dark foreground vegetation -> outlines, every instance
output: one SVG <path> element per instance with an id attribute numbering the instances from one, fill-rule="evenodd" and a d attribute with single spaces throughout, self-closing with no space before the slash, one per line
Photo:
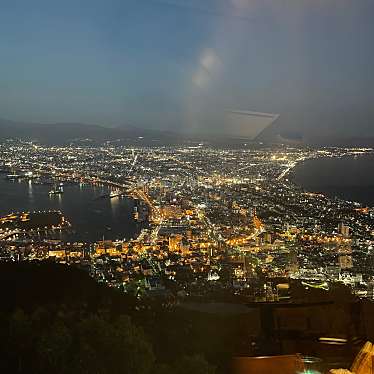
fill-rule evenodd
<path id="1" fill-rule="evenodd" d="M 292 302 L 246 304 L 244 300 L 228 301 L 221 298 L 221 303 L 195 300 L 180 304 L 164 302 L 159 298 L 138 300 L 134 297 L 95 281 L 83 270 L 50 262 L 25 263 L 0 263 L 0 373 L 27 373 L 134 374 L 219 374 L 228 373 L 231 359 L 235 355 L 266 355 L 298 353 L 320 357 L 327 363 L 338 363 L 340 367 L 348 367 L 357 352 L 365 341 L 374 339 L 374 303 L 355 299 L 345 287 L 337 285 L 328 292 L 321 290 L 306 290 L 297 284 L 292 284 L 291 290 Z M 347 343 L 342 346 L 321 344 L 320 337 L 346 338 Z"/>
<path id="2" fill-rule="evenodd" d="M 38 263 L 0 264 L 1 313 L 0 318 L 0 373 L 92 373 L 103 374 L 138 373 L 181 374 L 188 373 L 205 374 L 226 372 L 226 365 L 229 360 L 239 333 L 229 324 L 217 321 L 212 324 L 205 324 L 206 320 L 191 312 L 184 310 L 166 309 L 160 305 L 147 302 L 141 304 L 134 298 L 119 291 L 97 283 L 81 270 L 48 262 Z"/>

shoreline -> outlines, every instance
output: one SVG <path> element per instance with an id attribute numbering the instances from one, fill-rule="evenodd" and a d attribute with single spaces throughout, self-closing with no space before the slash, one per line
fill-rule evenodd
<path id="1" fill-rule="evenodd" d="M 46 200 L 49 200 L 48 196 L 44 194 L 41 201 L 38 200 L 38 197 L 32 201 L 32 206 L 28 203 L 29 197 L 27 194 L 27 180 L 19 181 L 25 188 L 25 203 L 12 209 L 7 209 L 5 204 L 4 211 L 0 216 L 5 216 L 16 211 L 29 211 L 60 210 L 68 217 L 71 224 L 68 230 L 64 231 L 63 237 L 59 237 L 55 239 L 65 243 L 79 243 L 92 244 L 103 239 L 95 234 L 97 231 L 104 232 L 105 238 L 113 241 L 133 238 L 137 238 L 143 228 L 135 221 L 131 223 L 131 228 L 129 232 L 126 230 L 127 224 L 123 225 L 122 229 L 117 225 L 108 225 L 103 221 L 100 230 L 96 227 L 100 223 L 98 218 L 93 224 L 91 231 L 91 236 L 88 232 L 87 227 L 81 227 L 83 222 L 90 218 L 90 207 L 87 207 L 87 213 L 76 217 L 72 211 L 75 202 L 67 202 L 67 204 L 58 207 L 54 206 L 53 198 L 50 198 L 52 200 L 51 205 L 46 206 Z M 131 214 L 132 209 L 125 204 L 129 213 L 128 220 L 133 220 Z M 0 180 L 1 183 L 11 184 L 15 182 L 9 181 L 5 178 Z M 33 187 L 44 189 L 48 191 L 49 186 L 39 185 Z M 90 189 L 95 188 L 93 184 L 87 183 L 86 187 Z M 107 199 L 97 199 L 98 206 L 103 204 L 102 201 Z M 105 214 L 111 216 L 113 213 L 109 211 Z M 4 197 L 7 195 L 7 189 L 5 188 Z M 5 173 L 0 173 L 0 177 Z M 128 200 L 133 200 L 130 196 Z M 108 188 L 106 185 L 102 187 Z M 94 205 L 96 202 L 92 200 Z M 102 209 L 106 209 L 105 205 Z M 92 192 L 88 191 L 89 195 Z M 115 218 L 112 219 L 114 223 Z"/>
<path id="2" fill-rule="evenodd" d="M 331 199 L 338 199 L 357 203 L 364 206 L 374 207 L 374 180 L 359 184 L 347 184 L 347 181 L 354 178 L 348 175 L 344 180 L 346 184 L 340 183 L 343 179 L 338 179 L 336 173 L 342 169 L 335 168 L 330 171 L 331 178 L 331 182 L 328 184 L 322 180 L 326 177 L 321 172 L 326 170 L 320 168 L 308 171 L 308 179 L 312 175 L 319 182 L 312 184 L 306 180 L 302 180 L 305 167 L 311 169 L 316 167 L 316 163 L 327 161 L 333 163 L 339 163 L 345 161 L 349 163 L 361 159 L 374 158 L 374 151 L 357 155 L 352 154 L 333 157 L 328 156 L 312 158 L 308 158 L 297 163 L 287 174 L 287 178 L 290 182 L 308 192 L 315 193 L 320 193 Z M 345 168 L 348 174 L 358 170 L 349 167 Z M 321 174 L 313 175 L 316 171 Z M 371 175 L 369 169 L 367 175 Z M 362 163 L 369 162 L 367 160 Z M 311 168 L 308 164 L 313 166 Z"/>

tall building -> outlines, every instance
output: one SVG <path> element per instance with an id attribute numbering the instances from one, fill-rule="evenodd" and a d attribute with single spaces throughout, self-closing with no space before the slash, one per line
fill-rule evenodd
<path id="1" fill-rule="evenodd" d="M 352 256 L 342 255 L 344 256 L 339 256 L 339 265 L 341 270 L 350 269 L 353 267 Z"/>
<path id="2" fill-rule="evenodd" d="M 338 224 L 338 230 L 339 234 L 340 234 L 345 237 L 349 237 L 350 233 L 350 228 L 347 226 L 342 222 Z"/>
<path id="3" fill-rule="evenodd" d="M 374 298 L 374 280 L 372 280 L 367 283 L 367 298 L 371 300 L 373 300 Z"/>

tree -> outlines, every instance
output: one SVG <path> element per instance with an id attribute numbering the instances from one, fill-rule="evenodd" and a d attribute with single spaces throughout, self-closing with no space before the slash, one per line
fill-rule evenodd
<path id="1" fill-rule="evenodd" d="M 147 340 L 142 330 L 132 324 L 130 318 L 126 316 L 121 316 L 113 323 L 99 316 L 95 315 L 89 317 L 80 323 L 78 330 L 79 340 L 76 349 L 76 363 L 75 371 L 84 374 L 84 373 L 91 374 L 91 373 L 104 374 L 108 373 L 115 374 L 145 374 L 149 373 L 154 363 L 154 357 L 151 345 Z"/>
<path id="2" fill-rule="evenodd" d="M 34 354 L 30 348 L 33 347 L 34 339 L 34 331 L 29 317 L 22 309 L 18 309 L 10 316 L 9 325 L 9 345 L 8 350 L 14 355 L 13 358 L 16 362 L 16 372 L 20 373 L 24 372 L 28 362 L 31 362 L 30 357 Z"/>
<path id="3" fill-rule="evenodd" d="M 50 373 L 68 373 L 70 368 L 70 358 L 73 338 L 72 338 L 70 330 L 60 318 L 52 324 L 52 326 L 42 333 L 38 339 L 36 347 L 38 356 L 39 365 L 41 372 Z"/>

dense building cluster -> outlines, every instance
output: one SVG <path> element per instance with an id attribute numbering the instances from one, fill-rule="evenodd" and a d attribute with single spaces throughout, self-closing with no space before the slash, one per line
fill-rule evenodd
<path id="1" fill-rule="evenodd" d="M 334 148 L 316 149 L 281 147 L 274 148 L 246 146 L 241 149 L 213 149 L 201 143 L 176 147 L 132 148 L 110 143 L 99 146 L 48 147 L 30 143 L 10 141 L 0 144 L 0 168 L 4 178 L 25 180 L 29 183 L 86 183 L 108 185 L 113 191 L 113 196 L 127 195 L 142 201 L 146 209 L 137 211 L 134 218 L 142 222 L 142 230 L 139 236 L 130 240 L 105 240 L 94 243 L 70 243 L 24 235 L 5 235 L 4 229 L 0 225 L 0 241 L 2 261 L 31 260 L 49 258 L 83 267 L 98 280 L 135 294 L 140 298 L 144 296 L 164 297 L 171 301 L 177 298 L 200 297 L 215 299 L 228 299 L 235 296 L 251 301 L 274 301 L 290 298 L 289 285 L 295 279 L 310 288 L 328 289 L 334 283 L 341 282 L 351 287 L 353 293 L 361 297 L 373 298 L 374 287 L 372 261 L 374 257 L 374 209 L 356 203 L 328 197 L 320 193 L 306 191 L 292 182 L 292 170 L 299 163 L 307 159 L 364 154 L 372 150 Z M 69 219 L 74 227 L 74 216 Z"/>

